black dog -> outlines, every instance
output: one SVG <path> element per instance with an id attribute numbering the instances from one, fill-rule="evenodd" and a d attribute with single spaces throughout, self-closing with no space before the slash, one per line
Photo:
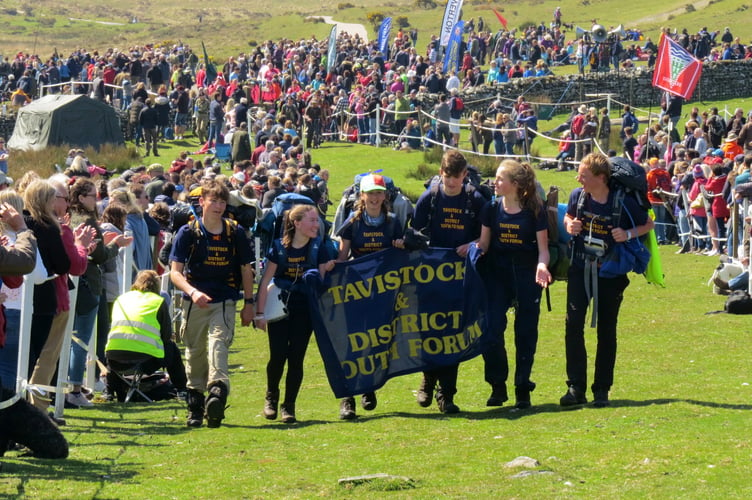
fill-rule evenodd
<path id="1" fill-rule="evenodd" d="M 0 456 L 3 456 L 10 443 L 14 442 L 25 446 L 30 449 L 33 455 L 38 458 L 57 459 L 67 458 L 69 450 L 67 441 L 57 427 L 46 414 L 22 398 L 19 399 L 6 408 L 0 409 Z M 16 398 L 16 394 L 10 390 L 2 389 L 0 400 L 0 405 Z"/>

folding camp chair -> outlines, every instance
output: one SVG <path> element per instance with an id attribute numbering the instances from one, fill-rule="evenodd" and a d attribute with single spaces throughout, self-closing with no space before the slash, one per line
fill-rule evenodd
<path id="1" fill-rule="evenodd" d="M 126 404 L 130 401 L 134 394 L 138 393 L 146 402 L 151 403 L 152 401 L 140 388 L 141 382 L 143 377 L 152 372 L 146 373 L 143 365 L 149 361 L 138 362 L 134 364 L 126 364 L 108 360 L 107 368 L 111 374 L 115 375 L 127 390 L 125 398 L 123 402 Z M 115 390 L 114 386 L 112 389 Z"/>
<path id="2" fill-rule="evenodd" d="M 229 144 L 217 143 L 215 146 L 215 158 L 218 162 L 223 163 L 227 163 L 227 170 L 232 168 L 231 162 L 232 158 L 231 151 L 231 145 Z"/>

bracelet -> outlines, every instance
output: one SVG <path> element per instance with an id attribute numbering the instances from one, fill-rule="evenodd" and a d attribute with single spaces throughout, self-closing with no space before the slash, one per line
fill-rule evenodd
<path id="1" fill-rule="evenodd" d="M 631 240 L 632 238 L 632 234 L 630 230 L 627 230 L 626 232 L 627 236 L 627 240 Z"/>
<path id="2" fill-rule="evenodd" d="M 195 287 L 190 293 L 189 296 L 192 300 L 193 295 L 197 290 Z"/>
<path id="3" fill-rule="evenodd" d="M 265 319 L 264 316 L 264 314 L 256 314 L 253 319 L 256 320 Z"/>
<path id="4" fill-rule="evenodd" d="M 244 298 L 244 304 L 247 305 L 253 305 L 255 302 L 256 301 L 252 298 Z"/>

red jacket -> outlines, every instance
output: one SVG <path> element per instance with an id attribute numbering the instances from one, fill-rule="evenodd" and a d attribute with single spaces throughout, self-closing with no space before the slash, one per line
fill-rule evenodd
<path id="1" fill-rule="evenodd" d="M 730 216 L 730 212 L 726 202 L 723 196 L 717 196 L 713 198 L 711 208 L 712 216 L 718 218 L 727 218 Z M 727 179 L 727 175 L 723 175 L 719 176 L 712 176 L 707 182 L 705 186 L 706 192 L 716 194 L 722 193 Z"/>
<path id="2" fill-rule="evenodd" d="M 62 230 L 61 235 L 64 249 L 70 261 L 69 274 L 64 274 L 60 275 L 55 278 L 55 292 L 57 300 L 57 312 L 66 311 L 70 309 L 70 304 L 68 284 L 68 275 L 77 276 L 84 274 L 88 265 L 88 253 L 87 249 L 75 244 L 73 232 L 69 226 L 65 225 L 61 225 Z"/>

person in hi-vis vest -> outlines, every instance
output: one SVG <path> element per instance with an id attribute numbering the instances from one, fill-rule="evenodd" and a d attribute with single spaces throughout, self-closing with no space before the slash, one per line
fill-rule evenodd
<path id="1" fill-rule="evenodd" d="M 143 372 L 149 374 L 163 367 L 167 368 L 172 383 L 179 392 L 186 390 L 186 375 L 179 349 L 172 339 L 172 328 L 168 305 L 160 293 L 160 278 L 154 270 L 145 270 L 138 273 L 131 290 L 119 296 L 113 304 L 111 328 L 105 350 L 108 365 L 112 370 L 108 374 L 108 385 L 121 402 L 125 399 L 127 387 L 112 371 L 121 371 L 141 363 Z"/>

